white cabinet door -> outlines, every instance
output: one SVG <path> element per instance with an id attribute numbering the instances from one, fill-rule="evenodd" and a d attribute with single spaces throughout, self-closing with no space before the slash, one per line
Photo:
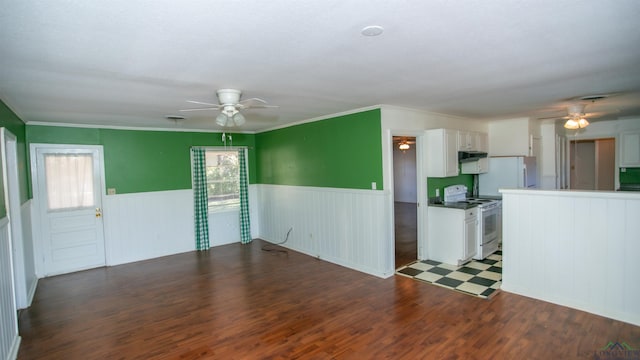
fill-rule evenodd
<path id="1" fill-rule="evenodd" d="M 488 134 L 486 133 L 477 133 L 476 140 L 477 138 L 476 144 L 477 150 L 483 152 L 488 152 L 489 148 L 488 141 Z"/>
<path id="2" fill-rule="evenodd" d="M 488 134 L 484 133 L 470 131 L 458 130 L 458 151 L 481 151 L 488 152 Z"/>
<path id="3" fill-rule="evenodd" d="M 458 157 L 457 140 L 457 132 L 453 130 L 449 130 L 445 129 L 444 133 L 445 139 L 445 154 L 446 158 L 445 165 L 445 176 L 448 177 L 455 176 L 459 175 Z"/>
<path id="4" fill-rule="evenodd" d="M 463 260 L 469 259 L 476 255 L 477 251 L 477 234 L 478 222 L 477 218 L 474 213 L 473 217 L 468 216 L 465 220 L 464 227 L 464 255 Z"/>
<path id="5" fill-rule="evenodd" d="M 620 134 L 620 154 L 621 158 L 620 163 L 620 167 L 640 167 L 640 132 L 625 132 Z"/>
<path id="6" fill-rule="evenodd" d="M 479 133 L 475 132 L 468 132 L 467 137 L 467 146 L 468 150 L 473 151 L 478 151 L 478 137 Z"/>
<path id="7" fill-rule="evenodd" d="M 457 131 L 446 129 L 427 130 L 427 176 L 432 177 L 450 177 L 458 175 L 458 164 Z"/>
<path id="8" fill-rule="evenodd" d="M 471 136 L 470 132 L 459 130 L 458 133 L 457 139 L 458 145 L 458 150 L 461 151 L 466 151 L 471 150 L 470 140 Z"/>

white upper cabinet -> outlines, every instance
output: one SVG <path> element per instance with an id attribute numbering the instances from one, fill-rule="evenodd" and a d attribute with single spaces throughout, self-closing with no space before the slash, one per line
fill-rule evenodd
<path id="1" fill-rule="evenodd" d="M 459 170 L 458 151 L 488 151 L 488 134 L 484 133 L 463 130 L 441 129 L 427 130 L 427 157 L 428 161 L 427 168 L 427 176 L 434 177 L 450 177 L 459 175 Z M 488 171 L 488 161 L 478 161 L 476 162 L 466 163 L 462 165 L 462 173 L 469 174 L 476 174 L 483 173 Z"/>
<path id="2" fill-rule="evenodd" d="M 488 134 L 484 133 L 470 131 L 458 130 L 458 151 L 481 151 L 488 152 Z"/>
<path id="3" fill-rule="evenodd" d="M 476 142 L 475 133 L 468 131 L 464 131 L 460 130 L 459 132 L 458 130 L 458 150 L 461 151 L 470 151 L 475 150 L 476 146 Z"/>
<path id="4" fill-rule="evenodd" d="M 640 167 L 640 132 L 624 132 L 620 134 L 620 167 Z"/>
<path id="5" fill-rule="evenodd" d="M 488 134 L 486 133 L 476 133 L 476 142 L 477 150 L 483 152 L 488 152 L 489 150 L 489 145 Z"/>
<path id="6" fill-rule="evenodd" d="M 478 174 L 487 173 L 489 170 L 489 158 L 481 158 L 476 161 L 461 163 L 461 174 Z"/>
<path id="7" fill-rule="evenodd" d="M 427 159 L 427 176 L 432 177 L 449 177 L 459 175 L 458 160 L 458 131 L 447 129 L 434 129 L 426 131 L 427 137 L 426 155 Z"/>

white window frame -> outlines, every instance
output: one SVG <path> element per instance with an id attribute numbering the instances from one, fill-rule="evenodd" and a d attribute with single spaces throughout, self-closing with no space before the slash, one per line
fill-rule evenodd
<path id="1" fill-rule="evenodd" d="M 237 151 L 241 150 L 245 152 L 245 167 L 248 181 L 249 174 L 248 170 L 249 170 L 247 154 L 247 147 L 204 147 L 205 152 L 235 152 L 237 157 Z M 213 205 L 208 204 L 208 213 L 210 214 L 230 212 L 238 212 L 240 209 L 240 200 L 236 203 L 227 205 Z M 238 182 L 240 181 L 238 173 Z"/>

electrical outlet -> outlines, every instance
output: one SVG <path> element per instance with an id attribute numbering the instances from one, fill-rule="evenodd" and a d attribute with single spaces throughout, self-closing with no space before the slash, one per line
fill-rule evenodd
<path id="1" fill-rule="evenodd" d="M 116 189 L 114 188 L 108 188 L 107 191 L 107 195 L 115 195 L 116 193 Z"/>
<path id="2" fill-rule="evenodd" d="M 377 184 L 376 182 L 372 182 L 371 185 L 372 190 L 376 190 L 377 188 Z"/>

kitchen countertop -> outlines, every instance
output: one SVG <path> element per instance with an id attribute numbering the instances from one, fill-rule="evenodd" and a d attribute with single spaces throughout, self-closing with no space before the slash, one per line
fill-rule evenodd
<path id="1" fill-rule="evenodd" d="M 477 207 L 479 205 L 477 204 L 472 204 L 460 202 L 443 202 L 430 199 L 429 198 L 428 206 L 438 207 L 451 208 L 465 210 Z"/>
<path id="2" fill-rule="evenodd" d="M 465 210 L 477 207 L 479 204 L 475 203 L 455 202 L 442 202 L 441 199 L 433 197 L 434 198 L 429 198 L 428 206 L 439 207 L 451 208 Z M 481 199 L 502 200 L 502 196 L 480 196 L 475 198 Z"/>

